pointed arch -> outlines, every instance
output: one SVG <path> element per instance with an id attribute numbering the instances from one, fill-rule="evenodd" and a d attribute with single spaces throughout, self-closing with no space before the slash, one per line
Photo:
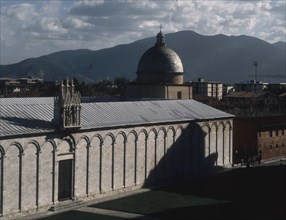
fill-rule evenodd
<path id="1" fill-rule="evenodd" d="M 40 161 L 39 155 L 41 151 L 40 144 L 35 140 L 30 140 L 24 147 L 25 156 L 23 158 L 23 180 L 22 184 L 23 190 L 22 189 L 23 195 L 23 205 L 27 209 L 31 208 L 38 207 L 39 203 L 39 165 Z M 33 181 L 30 180 L 35 180 Z"/>
<path id="2" fill-rule="evenodd" d="M 146 134 L 145 135 L 146 140 L 148 138 L 148 134 L 147 130 L 143 128 L 144 129 L 142 129 L 138 132 L 138 136 L 142 133 Z"/>
<path id="3" fill-rule="evenodd" d="M 230 130 L 232 130 L 232 124 L 228 119 L 225 123 L 225 128 L 228 124 Z"/>
<path id="4" fill-rule="evenodd" d="M 178 125 L 175 131 L 177 132 L 179 129 L 182 131 L 184 130 L 184 127 L 182 125 Z"/>
<path id="5" fill-rule="evenodd" d="M 102 178 L 102 148 L 104 141 L 104 140 L 101 134 L 97 133 L 95 133 L 91 138 L 91 146 L 89 150 L 90 154 L 89 167 L 89 183 L 88 187 L 89 191 L 89 195 L 93 195 L 97 194 L 101 192 Z"/>
<path id="6" fill-rule="evenodd" d="M 209 122 L 205 122 L 200 126 L 201 130 L 198 130 L 198 138 L 199 148 L 197 151 L 198 155 L 198 168 L 201 169 L 205 169 L 209 166 L 209 162 L 208 159 L 210 158 L 211 152 L 211 130 L 211 126 Z"/>
<path id="7" fill-rule="evenodd" d="M 57 145 L 56 142 L 52 139 L 47 139 L 42 145 L 42 146 L 46 143 L 50 143 L 52 146 L 54 151 L 58 150 L 57 149 Z M 42 147 L 41 148 L 42 150 Z"/>
<path id="8" fill-rule="evenodd" d="M 122 135 L 122 136 L 124 140 L 125 143 L 127 139 L 127 136 L 125 132 L 123 131 L 122 131 L 118 132 L 118 133 L 115 137 L 116 141 L 118 137 L 118 136 Z"/>
<path id="9" fill-rule="evenodd" d="M 41 148 L 39 143 L 38 142 L 34 140 L 30 140 L 24 147 L 24 151 L 26 147 L 30 144 L 34 145 L 36 148 L 38 153 L 42 152 L 41 151 Z"/>
<path id="10" fill-rule="evenodd" d="M 113 145 L 114 144 L 116 140 L 115 136 L 112 132 L 108 132 L 107 135 L 106 133 L 103 139 L 105 141 L 107 137 L 110 137 L 112 141 Z"/>
<path id="11" fill-rule="evenodd" d="M 167 129 L 166 146 L 166 177 L 169 178 L 173 178 L 175 171 L 175 167 L 174 148 L 176 133 L 176 129 L 173 127 L 175 126 L 169 126 Z"/>
<path id="12" fill-rule="evenodd" d="M 136 184 L 136 179 L 137 159 L 137 146 L 138 136 L 136 131 L 132 130 L 128 133 L 127 137 L 126 148 L 126 166 L 125 170 L 126 178 L 125 182 L 126 186 L 131 186 Z"/>
<path id="13" fill-rule="evenodd" d="M 124 187 L 125 187 L 126 160 L 126 148 L 127 136 L 125 132 L 123 131 L 121 131 L 117 133 L 116 138 L 116 144 L 114 148 L 114 189 L 118 189 Z"/>
<path id="14" fill-rule="evenodd" d="M 22 208 L 22 165 L 23 167 L 22 159 L 24 152 L 22 145 L 18 142 L 13 142 L 7 147 L 6 152 L 5 162 L 7 160 L 7 164 L 11 164 L 15 165 L 10 167 L 6 166 L 4 168 L 4 174 L 3 178 L 4 182 L 3 185 L 5 185 L 5 190 L 3 193 L 3 201 L 4 209 L 12 209 L 17 210 L 20 212 Z M 12 197 L 13 198 L 12 202 L 10 199 L 8 199 Z M 9 183 L 13 182 L 13 184 L 12 185 Z"/>
<path id="15" fill-rule="evenodd" d="M 155 136 L 155 140 L 156 139 L 158 135 L 158 131 L 154 128 L 153 129 L 152 127 L 148 133 L 148 138 L 150 135 L 150 133 L 154 132 Z"/>
<path id="16" fill-rule="evenodd" d="M 55 177 L 56 171 L 55 173 L 56 167 L 56 153 L 57 147 L 56 142 L 52 139 L 47 139 L 41 146 L 40 170 L 39 174 L 41 182 L 45 182 L 46 183 L 45 185 L 41 184 L 40 183 L 39 190 L 39 207 L 43 204 L 54 204 L 55 202 Z"/>
<path id="17" fill-rule="evenodd" d="M 224 155 L 224 159 L 225 165 L 229 165 L 232 164 L 232 138 L 233 134 L 232 129 L 232 124 L 229 119 L 225 123 L 224 138 L 225 148 Z"/>
<path id="18" fill-rule="evenodd" d="M 165 177 L 166 169 L 165 171 L 166 166 L 165 162 L 166 146 L 166 142 L 167 132 L 165 128 L 164 127 L 160 127 L 158 130 L 157 142 L 156 153 L 156 172 L 157 176 L 159 179 L 163 179 Z"/>
<path id="19" fill-rule="evenodd" d="M 209 133 L 211 129 L 211 128 L 210 124 L 207 122 L 205 122 L 205 123 L 201 125 L 202 130 L 205 126 L 208 130 Z"/>
<path id="20" fill-rule="evenodd" d="M 212 122 L 210 128 L 211 126 L 211 130 L 213 126 L 214 127 L 217 129 L 218 127 L 218 123 L 216 122 Z"/>
<path id="21" fill-rule="evenodd" d="M 210 138 L 210 151 L 208 163 L 209 166 L 216 166 L 218 161 L 217 162 L 218 154 L 218 126 L 217 122 L 213 122 L 211 123 Z"/>
<path id="22" fill-rule="evenodd" d="M 164 133 L 165 138 L 167 135 L 167 131 L 165 127 L 160 127 L 158 131 L 158 133 L 161 131 L 165 132 Z"/>
<path id="23" fill-rule="evenodd" d="M 0 158 L 3 158 L 5 156 L 5 152 L 4 148 L 0 145 Z"/>
<path id="24" fill-rule="evenodd" d="M 224 121 L 220 121 L 218 124 L 218 127 L 222 126 L 224 130 L 225 128 L 225 122 Z"/>
<path id="25" fill-rule="evenodd" d="M 81 197 L 85 197 L 89 195 L 89 190 L 88 186 L 89 178 L 88 172 L 89 174 L 89 161 L 90 139 L 85 135 L 81 135 L 76 142 L 75 164 L 76 169 L 75 170 L 75 188 L 77 189 L 75 192 L 75 196 L 79 198 Z"/>
<path id="26" fill-rule="evenodd" d="M 136 142 L 138 139 L 138 135 L 136 131 L 135 130 L 131 130 L 128 134 L 127 136 L 127 140 L 128 138 L 132 133 L 134 135 L 135 139 Z"/>
<path id="27" fill-rule="evenodd" d="M 65 141 L 69 143 L 70 147 L 70 152 L 74 152 L 76 147 L 76 142 L 75 138 L 71 135 L 69 135 L 65 137 L 60 141 Z"/>
<path id="28" fill-rule="evenodd" d="M 225 130 L 225 126 L 223 121 L 221 121 L 218 123 L 217 136 L 217 165 L 219 166 L 223 166 L 224 164 L 224 140 Z"/>
<path id="29" fill-rule="evenodd" d="M 138 133 L 138 143 L 137 152 L 138 158 L 145 158 L 143 159 L 138 159 L 137 168 L 137 172 L 136 174 L 137 178 L 137 182 L 138 184 L 142 184 L 145 180 L 147 176 L 147 147 L 148 133 L 145 128 L 142 128 Z"/>
<path id="30" fill-rule="evenodd" d="M 174 150 L 173 151 L 174 155 L 175 175 L 176 178 L 182 178 L 182 176 L 184 168 L 184 132 L 183 134 L 184 129 L 182 125 L 178 125 L 176 129 L 176 134 L 174 146 Z"/>
<path id="31" fill-rule="evenodd" d="M 156 159 L 157 143 L 158 133 L 156 129 L 152 127 L 148 133 L 147 148 L 147 177 L 148 177 L 147 181 L 148 183 L 146 184 L 149 184 L 155 180 L 156 176 Z"/>
<path id="32" fill-rule="evenodd" d="M 103 145 L 104 140 L 102 136 L 103 135 L 101 135 L 97 133 L 96 134 L 92 136 L 91 140 L 91 144 L 92 142 L 95 138 L 99 138 L 98 139 L 100 143 L 98 144 Z"/>
<path id="33" fill-rule="evenodd" d="M 6 151 L 7 153 L 10 147 L 11 149 L 12 146 L 16 146 L 17 147 L 19 151 L 19 155 L 23 155 L 24 151 L 23 147 L 22 146 L 19 142 L 12 142 L 8 147 Z"/>
<path id="34" fill-rule="evenodd" d="M 101 172 L 102 180 L 102 190 L 106 192 L 113 190 L 114 190 L 114 151 L 115 137 L 113 133 L 109 132 L 108 133 L 104 135 L 104 141 L 102 149 L 101 156 L 102 174 Z"/>
<path id="35" fill-rule="evenodd" d="M 80 136 L 76 142 L 76 145 L 78 145 L 81 140 L 85 140 L 87 144 L 87 146 L 90 146 L 91 141 L 90 140 L 88 136 L 84 135 Z"/>
<path id="36" fill-rule="evenodd" d="M 4 173 L 3 175 L 4 167 L 4 162 L 5 152 L 2 146 L 0 144 L 0 216 L 2 216 L 3 212 L 3 179 Z"/>

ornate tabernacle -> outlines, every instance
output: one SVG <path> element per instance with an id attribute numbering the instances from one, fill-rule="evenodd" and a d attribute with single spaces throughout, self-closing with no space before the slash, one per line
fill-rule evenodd
<path id="1" fill-rule="evenodd" d="M 73 79 L 70 83 L 67 78 L 67 80 L 65 86 L 63 80 L 60 85 L 59 91 L 59 95 L 54 99 L 54 122 L 57 128 L 63 130 L 73 128 L 80 128 L 81 126 L 81 97 L 80 93 L 75 91 L 75 87 L 73 83 Z"/>

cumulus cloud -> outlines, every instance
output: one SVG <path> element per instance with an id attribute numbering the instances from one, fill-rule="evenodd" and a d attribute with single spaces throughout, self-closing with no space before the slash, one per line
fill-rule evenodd
<path id="1" fill-rule="evenodd" d="M 285 0 L 214 0 L 120 0 L 116 1 L 106 0 L 92 0 L 66 1 L 62 0 L 46 1 L 15 1 L 1 0 L 1 64 L 17 62 L 30 57 L 35 57 L 60 50 L 86 48 L 94 50 L 134 41 L 146 37 L 155 36 L 161 23 L 165 34 L 182 30 L 192 30 L 205 35 L 223 34 L 230 35 L 239 35 L 243 34 L 257 37 L 270 42 L 285 41 L 286 32 L 285 27 Z"/>

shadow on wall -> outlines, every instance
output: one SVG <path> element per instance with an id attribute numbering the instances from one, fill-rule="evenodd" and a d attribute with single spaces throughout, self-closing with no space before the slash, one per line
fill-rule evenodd
<path id="1" fill-rule="evenodd" d="M 155 142 L 154 149 L 149 149 L 155 151 L 155 158 L 154 164 L 148 163 L 148 158 L 147 156 L 146 169 L 147 177 L 143 186 L 147 188 L 153 186 L 180 181 L 193 178 L 192 177 L 204 174 L 209 174 L 219 169 L 223 169 L 223 166 L 218 165 L 219 149 L 223 149 L 223 146 L 217 146 L 218 141 L 215 139 L 211 142 L 210 137 L 210 133 L 205 131 L 198 124 L 194 123 L 183 129 L 174 135 L 173 142 L 169 147 L 165 137 L 162 141 Z M 160 155 L 160 148 L 164 150 Z M 224 138 L 216 135 L 216 138 Z M 150 167 L 154 166 L 151 170 Z M 213 144 L 216 143 L 216 146 Z"/>

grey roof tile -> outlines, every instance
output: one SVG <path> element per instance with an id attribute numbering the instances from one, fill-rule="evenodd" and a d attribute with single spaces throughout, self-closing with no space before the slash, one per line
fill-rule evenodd
<path id="1" fill-rule="evenodd" d="M 233 115 L 226 113 L 194 100 L 155 100 L 151 101 L 141 101 L 119 102 L 94 102 L 82 103 L 82 125 L 81 130 L 111 127 L 130 126 L 134 125 L 173 122 L 179 122 L 195 120 L 200 120 L 233 117 Z M 28 134 L 48 132 L 54 132 L 54 127 L 52 122 L 53 116 L 54 98 L 0 98 L 0 137 L 13 135 Z"/>

